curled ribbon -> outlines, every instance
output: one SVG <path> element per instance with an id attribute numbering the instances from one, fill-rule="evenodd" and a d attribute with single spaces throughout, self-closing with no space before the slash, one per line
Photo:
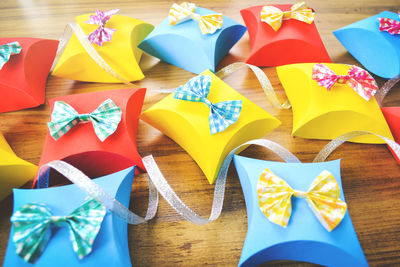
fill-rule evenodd
<path id="1" fill-rule="evenodd" d="M 0 71 L 4 65 L 4 64 L 8 62 L 11 56 L 11 55 L 15 55 L 20 53 L 22 49 L 22 48 L 18 41 L 13 42 L 9 43 L 0 46 Z"/>
<path id="2" fill-rule="evenodd" d="M 380 18 L 377 18 L 379 22 L 379 30 L 382 31 L 380 32 L 385 31 L 392 35 L 396 35 L 400 34 L 400 21 L 397 21 L 392 19 L 379 17 Z M 400 18 L 400 12 L 398 12 L 399 16 Z"/>
<path id="3" fill-rule="evenodd" d="M 116 14 L 119 10 L 120 9 L 112 9 L 114 10 L 106 11 L 104 12 L 100 10 L 96 10 L 96 15 L 90 15 L 90 16 L 89 20 L 85 23 L 99 25 L 99 27 L 88 35 L 88 40 L 92 43 L 94 43 L 100 46 L 102 46 L 103 42 L 107 42 L 111 41 L 112 36 L 116 30 L 117 29 L 110 29 L 105 27 L 105 25 L 112 16 Z"/>
<path id="4" fill-rule="evenodd" d="M 192 19 L 198 22 L 199 27 L 203 35 L 206 34 L 211 34 L 215 33 L 219 29 L 221 29 L 223 22 L 223 15 L 219 13 L 206 15 L 201 16 L 201 15 L 195 13 L 195 3 L 184 2 L 179 5 L 175 3 L 172 5 L 169 11 L 169 21 L 170 25 L 175 25 L 186 21 Z"/>

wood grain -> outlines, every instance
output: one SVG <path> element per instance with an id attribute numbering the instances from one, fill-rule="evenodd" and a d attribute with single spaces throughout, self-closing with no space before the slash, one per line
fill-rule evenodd
<path id="1" fill-rule="evenodd" d="M 203 265 L 234 266 L 238 263 L 247 228 L 247 219 L 244 200 L 234 167 L 230 168 L 223 214 L 217 221 L 204 226 L 195 226 L 184 220 L 162 199 L 157 217 L 149 223 L 128 228 L 130 255 L 134 266 L 194 266 Z M 343 186 L 353 223 L 366 256 L 371 265 L 400 265 L 400 170 L 386 146 L 345 143 L 331 158 L 342 158 L 342 172 Z M 2 0 L 0 4 L 0 37 L 36 37 L 57 39 L 62 34 L 65 24 L 73 20 L 76 15 L 92 12 L 96 9 L 120 8 L 120 14 L 137 18 L 158 25 L 166 16 L 172 1 L 140 1 L 136 0 L 96 1 L 26 0 L 22 1 Z M 187 204 L 205 217 L 210 211 L 213 190 L 198 167 L 187 153 L 174 142 L 147 124 L 139 122 L 138 147 L 141 155 L 153 154 L 171 185 Z M 386 10 L 397 11 L 399 0 L 367 0 L 349 1 L 345 0 L 327 1 L 308 0 L 308 4 L 317 11 L 316 23 L 330 56 L 334 62 L 359 65 L 333 36 L 332 31 L 348 24 Z M 267 102 L 253 74 L 246 70 L 241 70 L 224 80 L 231 86 L 282 121 L 282 126 L 264 137 L 286 146 L 304 162 L 310 162 L 327 142 L 291 137 L 292 110 L 277 111 Z M 0 129 L 17 155 L 33 163 L 38 164 L 43 146 L 50 107 L 46 104 L 39 107 L 16 112 L 0 114 Z M 156 61 L 154 67 L 145 71 L 146 79 L 135 84 L 149 89 L 143 109 L 148 108 L 163 97 L 151 92 L 152 89 L 173 88 L 187 81 L 193 74 L 168 64 Z M 112 84 L 83 83 L 49 76 L 46 91 L 46 99 L 58 96 L 103 90 L 126 88 L 126 85 Z M 242 23 L 239 11 L 251 5 L 267 4 L 263 1 L 207 0 L 198 1 L 198 5 L 220 12 Z M 10 227 L 9 218 L 11 214 L 12 196 L 0 203 L 0 261 L 4 258 Z M 130 206 L 143 214 L 147 201 L 147 184 L 145 175 L 140 175 L 135 178 Z M 249 55 L 249 41 L 247 33 L 221 63 L 219 68 L 236 61 L 243 61 Z M 250 146 L 242 155 L 262 159 L 279 160 L 270 153 Z M 274 68 L 264 68 L 280 98 L 284 100 L 284 92 Z M 400 92 L 393 92 L 387 99 L 387 105 L 400 105 Z M 266 264 L 275 266 L 298 265 L 309 265 L 300 263 L 282 261 Z M 148 55 L 144 60 L 155 63 Z M 279 1 L 279 3 L 294 3 L 291 1 Z M 378 83 L 382 86 L 383 80 L 378 78 Z"/>

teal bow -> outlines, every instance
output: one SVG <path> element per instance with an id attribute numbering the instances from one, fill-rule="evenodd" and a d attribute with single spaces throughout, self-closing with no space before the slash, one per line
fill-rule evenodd
<path id="1" fill-rule="evenodd" d="M 100 229 L 103 220 L 106 213 L 106 209 L 103 205 L 92 198 L 89 198 L 68 216 L 53 216 L 46 204 L 40 203 L 34 203 L 26 204 L 15 212 L 10 219 L 13 226 L 13 234 L 12 239 L 16 248 L 16 253 L 26 262 L 34 263 L 40 257 L 46 246 L 51 236 L 51 226 L 53 225 L 58 227 L 65 226 L 69 227 L 70 239 L 72 241 L 73 249 L 80 260 L 91 252 L 93 243 Z"/>
<path id="2" fill-rule="evenodd" d="M 54 107 L 50 122 L 48 122 L 48 127 L 51 135 L 56 141 L 65 134 L 74 126 L 80 122 L 86 122 L 91 121 L 95 132 L 99 139 L 103 141 L 109 136 L 115 132 L 121 120 L 122 112 L 120 108 L 110 99 L 106 99 L 96 110 L 89 114 L 80 114 L 72 107 L 68 104 L 62 101 L 55 101 Z"/>
<path id="3" fill-rule="evenodd" d="M 0 71 L 6 62 L 7 63 L 9 60 L 11 55 L 18 54 L 20 53 L 22 49 L 20 44 L 18 44 L 20 43 L 16 41 L 14 42 L 8 43 L 0 46 Z"/>

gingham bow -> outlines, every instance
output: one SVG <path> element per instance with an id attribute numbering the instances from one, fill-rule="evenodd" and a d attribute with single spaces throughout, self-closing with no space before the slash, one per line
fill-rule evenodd
<path id="1" fill-rule="evenodd" d="M 400 34 L 400 21 L 397 21 L 392 19 L 379 17 L 378 19 L 379 21 L 379 30 L 382 31 L 387 31 L 390 35 Z M 400 11 L 399 13 L 398 12 L 400 18 Z"/>
<path id="2" fill-rule="evenodd" d="M 73 249 L 80 260 L 91 252 L 93 243 L 99 231 L 107 209 L 101 204 L 95 200 L 90 198 L 68 216 L 53 216 L 47 204 L 37 203 L 26 204 L 14 213 L 10 219 L 14 227 L 12 237 L 14 243 L 16 248 L 16 253 L 26 262 L 34 263 L 41 255 L 51 237 L 51 226 L 55 226 L 60 227 L 65 226 L 69 228 L 70 237 Z"/>
<path id="3" fill-rule="evenodd" d="M 363 98 L 368 101 L 372 96 L 374 96 L 378 89 L 376 82 L 374 79 L 367 71 L 355 66 L 351 66 L 349 70 L 347 75 L 337 75 L 330 69 L 324 65 L 319 63 L 314 65 L 312 71 L 312 79 L 316 81 L 320 87 L 324 87 L 328 90 L 337 82 L 343 84 L 347 84 L 356 92 Z"/>
<path id="4" fill-rule="evenodd" d="M 177 88 L 174 94 L 174 98 L 182 100 L 190 101 L 195 102 L 202 102 L 206 104 L 210 109 L 209 118 L 210 132 L 213 134 L 224 131 L 227 127 L 235 123 L 238 119 L 241 111 L 242 105 L 242 100 L 233 100 L 220 102 L 215 104 L 211 103 L 207 98 L 209 93 L 212 79 L 211 76 L 205 75 L 201 75 L 195 77 L 191 79 L 184 85 Z"/>
<path id="5" fill-rule="evenodd" d="M 169 21 L 170 25 L 175 25 L 188 20 L 191 19 L 198 21 L 200 30 L 201 30 L 202 34 L 212 34 L 222 27 L 223 21 L 223 15 L 219 13 L 201 16 L 201 15 L 195 13 L 195 4 L 186 2 L 179 5 L 175 3 L 171 6 L 169 13 Z"/>
<path id="6" fill-rule="evenodd" d="M 284 12 L 277 8 L 273 6 L 263 6 L 261 13 L 261 21 L 268 23 L 276 32 L 280 28 L 283 20 L 293 19 L 301 21 L 310 24 L 313 22 L 315 15 L 311 8 L 307 8 L 305 2 L 298 2 L 292 6 L 290 11 L 286 11 Z"/>
<path id="7" fill-rule="evenodd" d="M 95 132 L 99 139 L 103 141 L 109 136 L 115 132 L 121 119 L 122 113 L 121 109 L 110 99 L 106 99 L 96 110 L 89 114 L 80 114 L 72 107 L 68 104 L 62 101 L 55 101 L 54 107 L 50 122 L 48 122 L 48 126 L 51 136 L 56 140 L 58 139 L 70 130 L 74 126 L 80 122 L 87 122 L 91 121 Z"/>
<path id="8" fill-rule="evenodd" d="M 292 212 L 291 203 L 291 196 L 305 198 L 309 206 L 317 218 L 326 230 L 331 231 L 342 221 L 347 209 L 347 204 L 343 201 L 339 199 L 340 192 L 339 187 L 334 177 L 330 172 L 325 170 L 318 175 L 311 185 L 307 192 L 292 189 L 285 181 L 277 176 L 267 168 L 262 173 L 257 184 L 258 202 L 261 210 L 270 222 L 286 227 Z"/>
<path id="9" fill-rule="evenodd" d="M 19 54 L 20 53 L 22 49 L 20 44 L 18 44 L 20 43 L 16 41 L 14 42 L 8 43 L 0 46 L 0 71 L 6 62 L 7 63 L 9 60 L 11 55 Z"/>
<path id="10" fill-rule="evenodd" d="M 111 41 L 112 36 L 116 29 L 110 29 L 105 27 L 105 25 L 112 16 L 116 14 L 119 10 L 120 9 L 112 9 L 114 10 L 106 11 L 104 12 L 100 10 L 96 10 L 96 15 L 90 15 L 90 16 L 89 20 L 85 22 L 91 24 L 99 25 L 99 27 L 88 35 L 88 40 L 92 43 L 94 43 L 102 47 L 102 43 Z"/>

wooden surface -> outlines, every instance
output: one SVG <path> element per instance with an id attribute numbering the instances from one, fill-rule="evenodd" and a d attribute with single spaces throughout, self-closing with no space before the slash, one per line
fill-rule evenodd
<path id="1" fill-rule="evenodd" d="M 182 219 L 162 198 L 156 218 L 146 224 L 128 227 L 130 255 L 134 266 L 186 266 L 201 265 L 234 266 L 238 263 L 247 228 L 247 220 L 244 200 L 236 172 L 231 165 L 222 215 L 217 221 L 204 226 L 193 225 Z M 372 145 L 345 143 L 330 159 L 342 158 L 342 174 L 343 186 L 352 220 L 367 259 L 371 265 L 400 265 L 400 169 L 385 145 Z M 59 39 L 66 23 L 72 21 L 76 15 L 92 12 L 96 9 L 108 10 L 114 8 L 120 8 L 120 14 L 137 18 L 156 25 L 165 19 L 172 1 L 141 1 L 135 0 L 97 1 L 26 0 L 22 1 L 0 0 L 0 37 L 37 37 Z M 214 187 L 207 182 L 201 171 L 188 154 L 174 142 L 147 124 L 139 122 L 138 149 L 142 156 L 153 154 L 171 185 L 187 204 L 202 215 L 208 216 Z M 397 11 L 399 0 L 315 1 L 309 0 L 308 4 L 317 11 L 316 24 L 332 60 L 338 63 L 358 64 L 334 37 L 332 31 L 346 25 L 386 10 Z M 276 110 L 266 100 L 253 74 L 246 70 L 241 70 L 224 80 L 231 86 L 282 121 L 282 126 L 264 136 L 285 146 L 304 162 L 310 162 L 327 142 L 291 137 L 292 110 Z M 36 108 L 15 112 L 0 114 L 0 130 L 18 156 L 38 165 L 47 129 L 46 124 L 49 118 L 49 106 L 46 104 Z M 135 84 L 139 87 L 147 87 L 148 91 L 143 109 L 147 109 L 163 97 L 150 91 L 154 89 L 173 88 L 186 82 L 193 74 L 168 64 L 161 62 L 145 72 L 147 78 Z M 103 90 L 127 88 L 120 84 L 102 84 L 77 82 L 49 76 L 46 89 L 46 99 L 58 96 Z M 242 23 L 239 11 L 251 5 L 267 4 L 262 1 L 216 0 L 198 1 L 200 6 L 222 13 Z M 0 203 L 0 262 L 4 258 L 10 227 L 9 219 L 12 207 L 12 196 Z M 135 177 L 131 202 L 131 207 L 143 214 L 147 203 L 147 179 L 145 174 Z M 249 55 L 249 43 L 247 33 L 218 67 L 237 61 L 242 61 Z M 280 160 L 270 153 L 258 148 L 251 147 L 240 154 L 261 159 Z M 284 100 L 284 93 L 274 68 L 264 68 L 280 97 Z M 400 94 L 392 93 L 386 100 L 387 105 L 400 105 Z M 299 265 L 292 262 L 278 262 L 283 265 Z M 155 63 L 148 55 L 145 60 Z M 291 1 L 279 1 L 279 3 L 294 3 Z M 378 83 L 382 86 L 383 80 L 378 78 Z"/>

